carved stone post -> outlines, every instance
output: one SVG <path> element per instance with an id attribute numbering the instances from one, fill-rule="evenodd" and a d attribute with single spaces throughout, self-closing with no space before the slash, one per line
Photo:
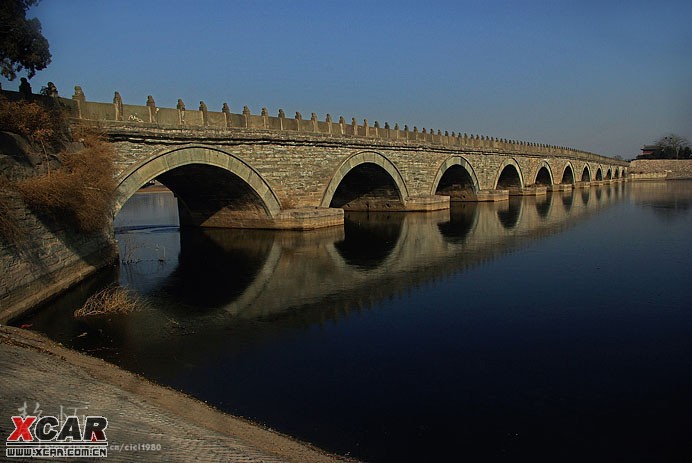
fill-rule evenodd
<path id="1" fill-rule="evenodd" d="M 332 128 L 332 119 L 330 114 L 328 113 L 327 113 L 325 122 L 327 123 L 328 131 L 329 134 L 332 134 L 333 129 Z"/>
<path id="2" fill-rule="evenodd" d="M 300 112 L 296 112 L 295 114 L 295 118 L 298 132 L 299 131 L 301 131 L 301 127 L 302 115 Z"/>
<path id="3" fill-rule="evenodd" d="M 278 116 L 280 124 L 280 130 L 284 130 L 285 127 L 284 122 L 285 117 L 285 113 L 283 109 L 279 109 Z"/>
<path id="4" fill-rule="evenodd" d="M 177 103 L 176 108 L 178 112 L 179 125 L 183 127 L 186 123 L 185 112 L 185 105 L 182 99 L 178 99 Z"/>
<path id="5" fill-rule="evenodd" d="M 157 110 L 155 102 L 152 96 L 150 94 L 147 98 L 146 107 L 147 105 L 149 116 L 149 122 L 152 123 L 156 123 L 157 121 Z"/>
<path id="6" fill-rule="evenodd" d="M 314 132 L 318 132 L 318 125 L 316 113 L 312 112 L 311 115 L 311 120 L 313 131 Z"/>
<path id="7" fill-rule="evenodd" d="M 345 133 L 345 120 L 343 116 L 340 116 L 339 120 L 340 130 L 342 137 Z"/>
<path id="8" fill-rule="evenodd" d="M 244 106 L 242 113 L 242 114 L 244 118 L 244 127 L 247 128 L 249 127 L 249 119 L 251 114 L 249 109 L 248 106 Z"/>
<path id="9" fill-rule="evenodd" d="M 78 118 L 82 119 L 85 115 L 85 107 L 86 101 L 85 96 L 80 86 L 74 86 L 74 94 L 72 98 L 76 103 L 77 106 Z"/>
<path id="10" fill-rule="evenodd" d="M 222 112 L 224 115 L 225 123 L 227 128 L 231 128 L 231 116 L 230 118 L 231 113 L 230 109 L 227 103 L 225 102 L 224 101 L 222 108 Z"/>
<path id="11" fill-rule="evenodd" d="M 123 105 L 121 96 L 118 91 L 115 91 L 114 94 L 113 103 L 114 107 L 115 119 L 117 121 L 123 121 L 124 116 L 123 113 Z"/>
<path id="12" fill-rule="evenodd" d="M 209 125 L 208 116 L 208 112 L 207 105 L 202 101 L 200 101 L 199 110 L 201 113 L 203 126 L 206 127 Z"/>
<path id="13" fill-rule="evenodd" d="M 263 107 L 261 111 L 261 115 L 263 120 L 263 125 L 264 129 L 268 129 L 269 127 L 269 117 L 268 112 L 266 107 Z"/>
<path id="14" fill-rule="evenodd" d="M 355 116 L 354 118 L 353 116 L 351 125 L 352 127 L 352 132 L 354 136 L 357 136 L 358 134 L 358 127 L 357 122 Z"/>

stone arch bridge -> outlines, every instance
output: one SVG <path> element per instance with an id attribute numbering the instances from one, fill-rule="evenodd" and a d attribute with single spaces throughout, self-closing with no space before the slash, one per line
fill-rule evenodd
<path id="1" fill-rule="evenodd" d="M 526 142 L 458 134 L 386 124 L 339 120 L 334 122 L 329 114 L 323 122 L 314 115 L 305 121 L 300 114 L 288 119 L 282 109 L 275 118 L 264 109 L 260 115 L 252 115 L 246 106 L 240 115 L 232 113 L 225 102 L 221 112 L 211 112 L 202 101 L 198 110 L 187 110 L 180 99 L 176 108 L 159 108 L 150 96 L 145 106 L 124 105 L 117 91 L 113 103 L 88 102 L 77 86 L 72 100 L 61 100 L 71 107 L 76 121 L 101 127 L 115 146 L 118 166 L 116 211 L 140 188 L 156 178 L 178 196 L 181 225 L 245 228 L 308 229 L 343 224 L 343 210 L 374 211 L 428 211 L 448 208 L 451 201 L 503 201 L 514 195 L 542 195 L 623 180 L 627 176 L 628 162 L 573 149 Z"/>

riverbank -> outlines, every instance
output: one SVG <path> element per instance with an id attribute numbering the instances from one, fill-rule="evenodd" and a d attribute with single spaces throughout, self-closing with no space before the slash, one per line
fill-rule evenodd
<path id="1" fill-rule="evenodd" d="M 688 179 L 692 179 L 692 160 L 646 160 L 642 159 L 632 161 L 628 173 L 628 178 L 635 180 L 660 180 L 664 179 L 669 180 Z"/>
<path id="2" fill-rule="evenodd" d="M 4 418 L 0 422 L 0 434 L 6 438 L 12 431 L 9 426 L 11 416 L 19 414 L 18 409 L 26 404 L 29 415 L 39 408 L 43 415 L 59 415 L 62 406 L 64 412 L 78 408 L 77 415 L 101 415 L 108 419 L 106 435 L 110 447 L 108 453 L 109 461 L 231 461 L 254 462 L 341 462 L 353 460 L 327 454 L 318 449 L 239 418 L 222 413 L 197 400 L 176 391 L 155 384 L 106 362 L 66 348 L 37 333 L 24 329 L 0 325 L 0 412 Z M 115 449 L 120 444 L 130 444 L 129 448 Z"/>

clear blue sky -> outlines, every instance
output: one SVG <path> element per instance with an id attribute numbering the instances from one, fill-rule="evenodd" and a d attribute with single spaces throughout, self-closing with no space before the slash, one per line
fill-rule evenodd
<path id="1" fill-rule="evenodd" d="M 174 107 L 179 97 L 193 110 L 204 100 L 210 109 L 219 110 L 226 101 L 234 112 L 240 112 L 245 104 L 256 114 L 265 105 L 273 115 L 282 107 L 287 114 L 316 112 L 321 120 L 327 114 L 383 122 L 569 146 L 612 156 L 634 157 L 642 146 L 670 131 L 692 140 L 692 0 L 459 1 L 262 1 L 44 0 L 28 14 L 40 19 L 53 56 L 52 64 L 30 81 L 35 91 L 52 80 L 63 96 L 72 96 L 74 85 L 81 85 L 88 100 L 110 102 L 116 89 L 128 104 L 143 104 L 150 93 L 161 107 Z M 2 81 L 3 88 L 16 89 L 19 81 Z"/>

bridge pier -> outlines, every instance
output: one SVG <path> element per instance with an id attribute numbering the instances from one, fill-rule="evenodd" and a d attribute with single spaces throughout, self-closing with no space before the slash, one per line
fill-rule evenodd
<path id="1" fill-rule="evenodd" d="M 310 230 L 335 226 L 343 226 L 344 220 L 344 209 L 332 208 L 310 207 L 294 209 L 281 210 L 274 217 L 249 211 L 220 210 L 211 215 L 206 214 L 202 211 L 191 211 L 183 207 L 179 207 L 180 226 L 186 227 L 231 228 L 254 229 L 297 230 Z"/>
<path id="2" fill-rule="evenodd" d="M 494 202 L 505 201 L 509 200 L 509 190 L 504 189 L 500 190 L 481 190 L 470 195 L 465 201 L 486 202 Z"/>
<path id="3" fill-rule="evenodd" d="M 542 196 L 547 194 L 548 188 L 545 186 L 529 186 L 524 188 L 513 187 L 509 189 L 509 196 Z"/>
<path id="4" fill-rule="evenodd" d="M 555 184 L 557 185 L 552 185 L 548 186 L 548 191 L 551 192 L 567 192 L 572 191 L 574 187 L 573 186 L 572 184 Z"/>
<path id="5" fill-rule="evenodd" d="M 448 209 L 450 208 L 450 196 L 435 195 L 428 196 L 412 198 L 408 198 L 405 203 L 405 210 L 413 212 L 416 211 L 432 211 Z"/>

